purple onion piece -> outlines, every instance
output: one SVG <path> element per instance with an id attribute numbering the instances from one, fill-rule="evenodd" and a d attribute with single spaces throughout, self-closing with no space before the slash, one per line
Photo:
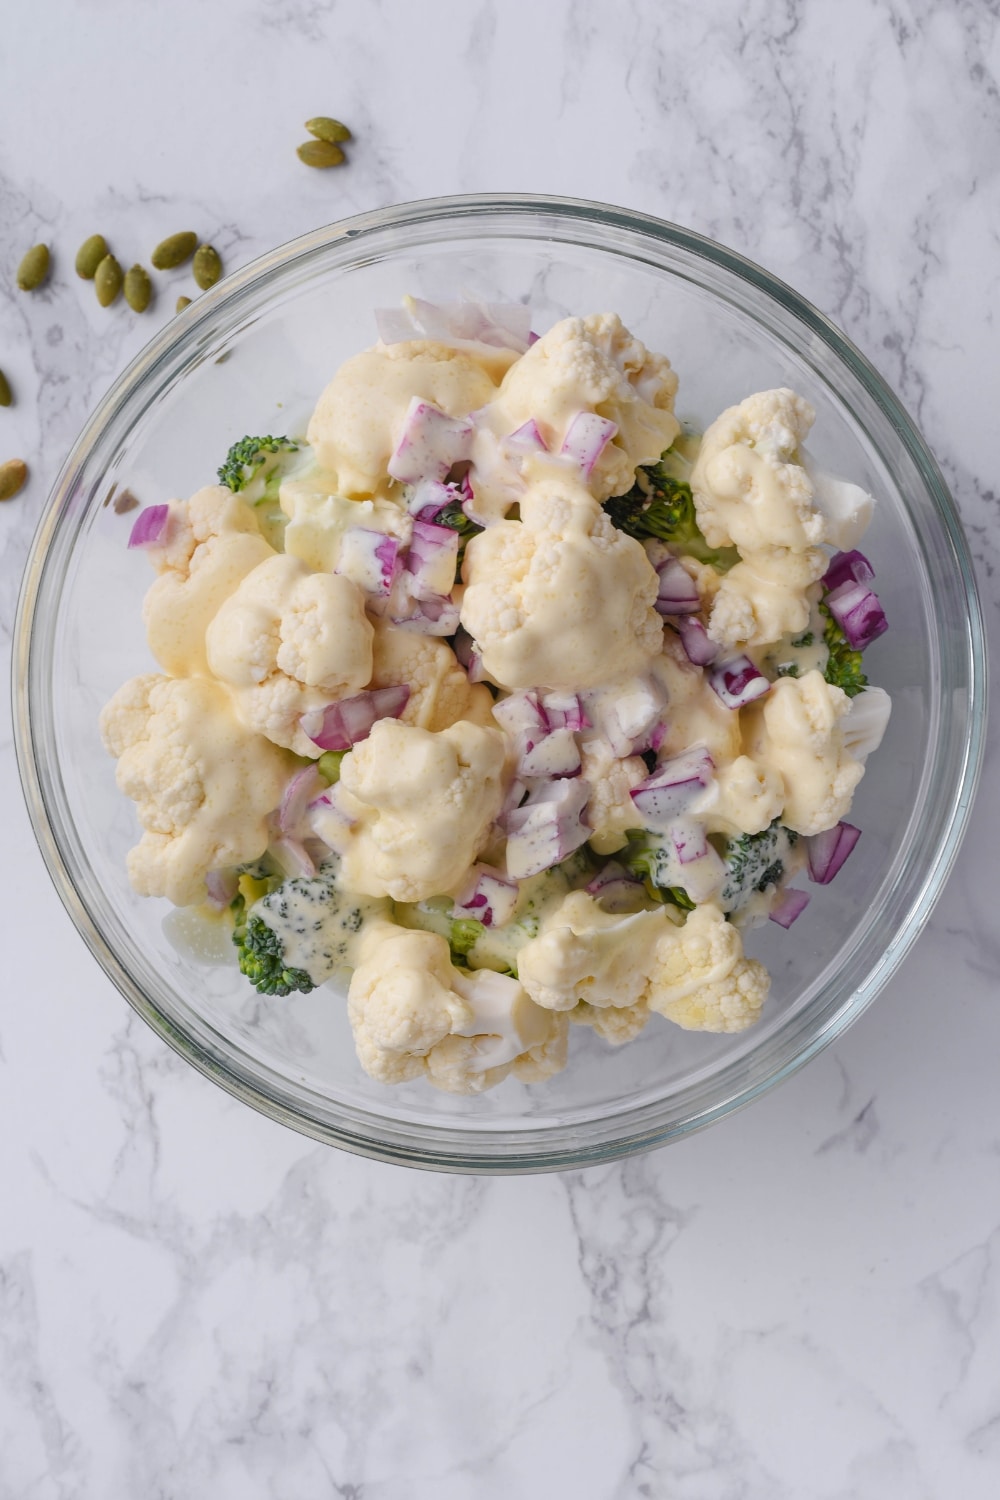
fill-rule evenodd
<path id="1" fill-rule="evenodd" d="M 708 666 L 715 661 L 720 647 L 710 639 L 702 621 L 692 616 L 684 616 L 677 620 L 677 628 L 686 654 L 692 663 L 700 667 Z"/>
<path id="2" fill-rule="evenodd" d="M 793 888 L 787 888 L 782 892 L 778 901 L 769 913 L 769 919 L 785 929 L 789 929 L 811 900 L 809 894 Z"/>
<path id="3" fill-rule="evenodd" d="M 560 450 L 561 455 L 569 459 L 578 466 L 584 478 L 588 478 L 607 445 L 618 432 L 617 424 L 592 412 L 581 411 L 571 420 Z"/>
<path id="4" fill-rule="evenodd" d="M 502 926 L 512 917 L 518 899 L 519 887 L 516 881 L 487 866 L 477 864 L 470 873 L 472 877 L 458 897 L 453 908 L 453 914 L 456 918 L 473 917 L 487 927 Z"/>
<path id="5" fill-rule="evenodd" d="M 321 751 L 345 751 L 367 738 L 375 722 L 382 718 L 398 718 L 404 710 L 409 699 L 410 689 L 408 685 L 393 685 L 366 691 L 348 698 L 335 701 L 321 710 L 316 710 L 302 716 L 300 723 L 303 732 Z"/>
<path id="6" fill-rule="evenodd" d="M 550 729 L 567 728 L 577 733 L 590 727 L 579 695 L 552 691 L 541 695 L 540 702 L 545 719 Z"/>
<path id="7" fill-rule="evenodd" d="M 431 403 L 413 396 L 405 414 L 402 431 L 387 465 L 389 476 L 403 483 L 415 484 L 424 479 L 443 480 L 453 465 L 470 457 L 474 426 L 467 418 L 453 418 Z"/>
<path id="8" fill-rule="evenodd" d="M 285 875 L 291 878 L 313 878 L 317 872 L 316 866 L 304 844 L 299 840 L 289 837 L 284 837 L 273 842 L 269 847 L 269 852 Z"/>
<path id="9" fill-rule="evenodd" d="M 397 571 L 399 543 L 396 538 L 379 531 L 360 527 L 349 527 L 343 533 L 335 571 L 349 579 L 365 592 L 382 597 L 388 596 Z"/>
<path id="10" fill-rule="evenodd" d="M 513 449 L 519 453 L 542 452 L 548 451 L 547 445 L 537 423 L 534 419 L 530 419 L 501 440 L 501 446 L 507 449 Z"/>
<path id="11" fill-rule="evenodd" d="M 849 581 L 865 585 L 874 579 L 874 570 L 868 559 L 858 550 L 836 552 L 832 558 L 821 582 L 827 591 L 832 591 Z"/>
<path id="12" fill-rule="evenodd" d="M 675 818 L 685 812 L 711 781 L 714 771 L 714 762 L 705 747 L 696 747 L 663 763 L 653 775 L 631 790 L 631 797 L 638 811 L 642 813 L 647 826 L 655 830 L 667 831 Z"/>
<path id="13" fill-rule="evenodd" d="M 823 885 L 830 883 L 839 871 L 854 848 L 862 832 L 854 825 L 841 821 L 833 828 L 808 837 L 805 839 L 809 877 L 815 883 Z"/>
<path id="14" fill-rule="evenodd" d="M 205 880 L 206 892 L 208 903 L 215 909 L 220 911 L 228 907 L 235 898 L 238 891 L 238 876 L 234 869 L 208 871 Z"/>
<path id="15" fill-rule="evenodd" d="M 659 579 L 659 586 L 654 608 L 662 615 L 686 615 L 698 613 L 701 605 L 696 585 L 679 560 L 670 556 L 656 568 Z"/>
<path id="16" fill-rule="evenodd" d="M 575 776 L 579 774 L 581 767 L 581 756 L 573 730 L 563 727 L 548 732 L 539 739 L 528 744 L 519 758 L 518 774 L 526 778 Z"/>
<path id="17" fill-rule="evenodd" d="M 133 524 L 127 545 L 129 549 L 160 545 L 164 542 L 169 525 L 170 509 L 168 504 L 160 504 L 144 508 L 136 518 Z"/>
<path id="18" fill-rule="evenodd" d="M 709 676 L 709 685 L 728 709 L 737 710 L 765 695 L 772 685 L 746 655 L 739 655 L 719 664 Z"/>
<path id="19" fill-rule="evenodd" d="M 277 831 L 283 835 L 297 836 L 310 803 L 325 792 L 328 783 L 313 764 L 295 773 L 286 784 L 277 815 Z"/>
<path id="20" fill-rule="evenodd" d="M 852 649 L 862 651 L 875 639 L 887 630 L 888 623 L 877 596 L 864 584 L 847 581 L 827 595 L 824 602 L 839 625 Z"/>
<path id="21" fill-rule="evenodd" d="M 694 819 L 687 817 L 679 817 L 671 824 L 670 835 L 680 863 L 686 865 L 706 857 L 709 847 L 703 825 Z"/>
<path id="22" fill-rule="evenodd" d="M 454 584 L 459 542 L 458 533 L 453 529 L 417 519 L 413 524 L 413 530 L 404 565 L 412 576 L 411 591 L 413 597 L 422 600 L 433 600 L 447 596 Z"/>
<path id="23" fill-rule="evenodd" d="M 581 778 L 567 779 L 543 784 L 526 804 L 509 812 L 505 819 L 507 835 L 506 858 L 508 875 L 519 880 L 539 873 L 564 859 L 587 840 L 591 831 L 584 821 L 584 810 L 590 795 L 590 785 Z"/>

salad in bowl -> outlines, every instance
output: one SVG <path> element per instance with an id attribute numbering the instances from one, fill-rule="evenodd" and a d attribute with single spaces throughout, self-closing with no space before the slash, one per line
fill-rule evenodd
<path id="1" fill-rule="evenodd" d="M 851 800 L 889 721 L 890 695 L 867 681 L 862 652 L 887 629 L 868 558 L 858 550 L 875 502 L 862 486 L 822 470 L 806 446 L 816 413 L 787 386 L 751 392 L 696 433 L 674 415 L 679 373 L 610 311 L 563 317 L 539 332 L 526 305 L 406 300 L 377 314 L 379 341 L 344 361 L 322 393 L 303 433 L 238 439 L 211 485 L 140 511 L 128 541 L 154 568 L 142 615 L 157 670 L 127 680 L 101 711 L 101 735 L 143 831 L 127 859 L 134 891 L 193 909 L 232 940 L 231 960 L 270 1003 L 341 980 L 360 1066 L 381 1085 L 422 1080 L 448 1093 L 478 1094 L 511 1076 L 540 1085 L 567 1065 L 572 1022 L 614 1047 L 640 1040 L 649 1025 L 728 1034 L 753 1026 L 767 1002 L 771 977 L 749 948 L 760 922 L 790 926 L 856 847 Z"/>

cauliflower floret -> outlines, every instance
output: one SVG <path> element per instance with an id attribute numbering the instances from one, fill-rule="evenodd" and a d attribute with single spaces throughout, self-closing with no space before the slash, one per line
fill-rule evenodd
<path id="1" fill-rule="evenodd" d="M 770 767 L 782 777 L 786 792 L 781 822 L 802 835 L 811 835 L 831 828 L 848 813 L 854 791 L 864 773 L 864 766 L 845 746 L 841 720 L 849 713 L 851 699 L 839 688 L 827 683 L 816 668 L 797 679 L 786 677 L 775 682 L 767 696 L 742 711 L 745 748 L 762 767 Z"/>
<path id="2" fill-rule="evenodd" d="M 581 741 L 581 777 L 591 786 L 591 795 L 585 809 L 586 820 L 592 831 L 588 841 L 597 854 L 606 855 L 621 849 L 627 842 L 627 829 L 643 827 L 643 819 L 630 795 L 631 790 L 645 780 L 649 774 L 643 760 L 639 756 L 616 757 L 608 741 L 599 736 Z"/>
<path id="3" fill-rule="evenodd" d="M 582 1000 L 568 1015 L 571 1022 L 588 1026 L 603 1040 L 614 1046 L 621 1046 L 633 1040 L 645 1028 L 650 1016 L 648 1004 L 644 1001 L 629 1007 L 596 1007 Z"/>
<path id="4" fill-rule="evenodd" d="M 620 917 L 604 912 L 583 890 L 569 894 L 543 923 L 539 936 L 521 948 L 518 974 L 528 994 L 542 1007 L 569 1011 L 581 1001 L 599 1012 L 609 1008 L 626 1011 L 627 1020 L 609 1019 L 601 1032 L 610 1040 L 627 1040 L 630 1028 L 640 1029 L 645 1010 L 653 1010 L 687 1029 L 734 1032 L 754 1023 L 769 989 L 768 973 L 757 961 L 744 959 L 740 934 L 713 904 L 700 905 L 682 922 L 668 906 Z M 594 1019 L 585 1011 L 578 1019 L 594 1024 Z"/>
<path id="5" fill-rule="evenodd" d="M 348 996 L 348 1010 L 360 1062 L 371 1076 L 382 1082 L 399 1082 L 423 1076 L 436 1087 L 455 1093 L 477 1093 L 498 1083 L 515 1067 L 528 1082 L 549 1076 L 564 1064 L 566 1023 L 535 1006 L 517 980 L 488 971 L 467 974 L 452 967 L 447 940 L 438 934 L 402 929 L 388 922 L 372 922 L 361 942 L 361 960 L 352 978 Z"/>
<path id="6" fill-rule="evenodd" d="M 467 545 L 463 573 L 467 584 L 461 606 L 461 622 L 478 643 L 486 673 L 497 683 L 512 690 L 534 686 L 577 691 L 617 677 L 641 673 L 662 647 L 662 623 L 654 608 L 658 579 L 640 544 L 616 529 L 578 479 L 550 468 L 530 484 L 521 501 L 521 520 L 501 522 L 474 537 Z"/>
<path id="7" fill-rule="evenodd" d="M 727 647 L 767 645 L 784 637 L 801 634 L 809 625 L 812 607 L 821 592 L 815 585 L 826 569 L 830 558 L 818 549 L 796 552 L 775 548 L 750 554 L 722 577 L 714 596 L 707 630 L 710 638 Z"/>
<path id="8" fill-rule="evenodd" d="M 678 636 L 673 631 L 665 631 L 662 653 L 651 663 L 652 673 L 664 689 L 667 699 L 664 737 L 660 745 L 659 754 L 665 758 L 678 754 L 694 744 L 704 743 L 712 757 L 717 769 L 740 754 L 740 734 L 739 715 L 728 709 L 710 686 L 705 672 L 689 660 Z"/>
<path id="9" fill-rule="evenodd" d="M 410 686 L 410 696 L 401 716 L 402 721 L 432 731 L 443 729 L 462 719 L 485 725 L 492 724 L 492 695 L 483 684 L 472 684 L 447 643 L 439 637 L 426 636 L 397 627 L 387 622 L 375 622 L 371 687 L 375 688 L 403 684 Z"/>
<path id="10" fill-rule="evenodd" d="M 204 638 L 211 619 L 248 573 L 276 554 L 260 534 L 257 520 L 250 508 L 224 486 L 213 486 L 198 491 L 187 504 L 173 502 L 165 547 L 149 550 L 160 575 L 147 592 L 142 610 L 149 646 L 160 665 L 172 676 L 209 675 Z"/>
<path id="11" fill-rule="evenodd" d="M 342 761 L 337 806 L 352 822 L 344 827 L 338 851 L 343 856 L 342 875 L 345 886 L 360 893 L 413 902 L 456 891 L 488 839 L 501 804 L 505 746 L 501 732 L 462 720 L 435 733 L 396 720 L 382 719 L 375 724 L 367 740 L 356 746 Z"/>
<path id="12" fill-rule="evenodd" d="M 222 605 L 206 632 L 207 660 L 213 674 L 233 687 L 239 713 L 247 725 L 273 741 L 304 756 L 316 755 L 316 746 L 298 727 L 302 714 L 362 690 L 372 676 L 373 628 L 365 613 L 362 593 L 350 580 L 335 574 L 311 573 L 300 560 L 278 553 L 253 570 Z"/>
<path id="13" fill-rule="evenodd" d="M 781 812 L 786 800 L 785 784 L 780 772 L 772 766 L 759 764 L 746 755 L 740 755 L 729 764 L 720 766 L 705 790 L 691 806 L 691 815 L 703 821 L 707 832 L 734 836 L 759 833 L 768 827 Z"/>
<path id="14" fill-rule="evenodd" d="M 544 920 L 538 936 L 523 946 L 518 957 L 518 974 L 531 999 L 545 1008 L 561 1011 L 572 1010 L 581 999 L 594 1007 L 632 1007 L 645 1001 L 656 948 L 665 931 L 672 930 L 673 912 L 665 906 L 626 915 L 606 913 L 585 890 L 568 893 Z"/>
<path id="15" fill-rule="evenodd" d="M 774 547 L 803 551 L 826 540 L 825 520 L 813 504 L 813 487 L 805 470 L 795 458 L 816 416 L 812 407 L 788 388 L 781 388 L 752 394 L 741 403 L 724 411 L 705 431 L 690 479 L 699 526 L 711 547 L 735 546 L 744 554 Z"/>
<path id="16" fill-rule="evenodd" d="M 595 412 L 617 423 L 618 433 L 605 449 L 586 482 L 590 491 L 599 501 L 627 490 L 634 481 L 636 466 L 656 461 L 681 430 L 672 410 L 678 380 L 666 357 L 651 353 L 625 328 L 616 314 L 600 314 L 581 318 L 566 318 L 555 325 L 512 366 L 489 413 L 490 426 L 498 433 L 509 434 L 531 419 L 536 420 L 552 452 L 558 452 L 574 417 L 582 411 Z"/>
<path id="17" fill-rule="evenodd" d="M 257 860 L 269 843 L 268 816 L 275 808 L 295 764 L 291 757 L 247 730 L 238 722 L 227 689 L 208 678 L 174 679 L 148 674 L 125 683 L 105 707 L 99 719 L 103 743 L 118 760 L 116 777 L 119 788 L 136 802 L 138 818 L 146 832 L 128 857 L 129 878 L 138 894 L 164 896 L 180 907 L 204 900 L 207 872 Z"/>
<path id="18" fill-rule="evenodd" d="M 364 498 L 385 492 L 387 468 L 411 399 L 415 396 L 432 403 L 452 417 L 462 416 L 487 403 L 496 393 L 497 351 L 482 354 L 429 341 L 414 341 L 373 347 L 346 361 L 325 389 L 310 420 L 307 436 L 323 468 L 335 475 L 338 493 L 349 498 Z"/>

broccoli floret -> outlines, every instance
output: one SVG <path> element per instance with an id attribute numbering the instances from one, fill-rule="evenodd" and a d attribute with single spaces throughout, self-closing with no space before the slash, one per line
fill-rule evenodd
<path id="1" fill-rule="evenodd" d="M 315 987 L 310 977 L 303 969 L 285 966 L 282 943 L 277 934 L 258 917 L 247 912 L 247 894 L 242 889 L 231 905 L 234 918 L 233 942 L 237 949 L 240 970 L 261 994 L 286 996 L 294 991 L 308 993 Z"/>
<path id="2" fill-rule="evenodd" d="M 605 502 L 605 510 L 615 527 L 640 541 L 652 537 L 679 548 L 699 561 L 710 564 L 721 571 L 726 571 L 740 559 L 735 548 L 712 549 L 698 526 L 692 492 L 689 483 L 669 473 L 673 453 L 668 450 L 657 463 L 637 468 L 635 482 L 630 490 Z"/>
<path id="3" fill-rule="evenodd" d="M 820 603 L 820 611 L 824 617 L 824 639 L 830 654 L 823 674 L 827 682 L 840 688 L 851 698 L 862 692 L 869 684 L 862 666 L 862 653 L 851 648 L 840 626 L 824 603 Z"/>
<path id="4" fill-rule="evenodd" d="M 651 831 L 628 830 L 626 848 L 616 853 L 615 858 L 632 873 L 643 880 L 648 894 L 662 903 L 672 904 L 684 910 L 693 910 L 695 904 L 682 887 L 671 883 L 671 877 L 677 877 L 677 855 L 672 843 L 665 835 Z"/>
<path id="5" fill-rule="evenodd" d="M 726 874 L 720 897 L 721 908 L 728 913 L 737 910 L 746 903 L 755 892 L 763 892 L 768 886 L 779 885 L 785 876 L 785 861 L 798 840 L 798 834 L 782 825 L 777 818 L 768 828 L 757 834 L 744 834 L 727 840 L 723 850 Z"/>
<path id="6" fill-rule="evenodd" d="M 268 436 L 256 437 L 246 436 L 231 447 L 224 463 L 218 470 L 219 481 L 235 493 L 243 491 L 258 477 L 265 477 L 263 492 L 252 504 L 264 498 L 269 498 L 266 481 L 277 468 L 277 455 L 298 451 L 298 444 L 285 436 Z"/>
<path id="7" fill-rule="evenodd" d="M 453 963 L 459 966 L 486 931 L 484 924 L 473 918 L 460 918 L 451 920 L 449 938 L 449 944 Z"/>

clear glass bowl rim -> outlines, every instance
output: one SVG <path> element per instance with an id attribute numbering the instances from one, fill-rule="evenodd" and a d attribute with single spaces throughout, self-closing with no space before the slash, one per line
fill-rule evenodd
<path id="1" fill-rule="evenodd" d="M 953 864 L 968 823 L 984 753 L 987 697 L 984 628 L 973 568 L 957 512 L 940 471 L 910 417 L 868 360 L 821 312 L 785 284 L 743 256 L 692 230 L 639 212 L 579 199 L 517 194 L 472 194 L 414 201 L 356 215 L 291 240 L 227 277 L 153 338 L 112 386 L 76 441 L 55 482 L 33 540 L 22 583 L 15 626 L 12 673 L 15 742 L 19 771 L 35 836 L 58 895 L 95 958 L 129 1003 L 175 1051 L 230 1093 L 271 1118 L 317 1140 L 375 1159 L 436 1170 L 498 1174 L 550 1171 L 589 1165 L 648 1150 L 700 1129 L 758 1098 L 813 1058 L 859 1016 L 899 966 L 928 919 Z M 893 935 L 882 962 L 807 1039 L 777 1058 L 773 1066 L 681 1119 L 654 1120 L 655 1105 L 632 1113 L 626 1133 L 594 1142 L 556 1139 L 560 1132 L 545 1127 L 484 1135 L 453 1126 L 421 1129 L 421 1139 L 407 1141 L 399 1128 L 384 1130 L 376 1114 L 358 1111 L 349 1118 L 317 1120 L 295 1104 L 294 1089 L 276 1090 L 179 1029 L 135 983 L 93 919 L 56 837 L 45 801 L 30 717 L 33 621 L 45 580 L 49 553 L 67 502 L 99 437 L 119 416 L 167 354 L 202 333 L 255 286 L 299 261 L 309 260 L 337 241 L 391 229 L 416 231 L 433 223 L 472 221 L 495 213 L 527 221 L 538 215 L 579 228 L 591 224 L 638 234 L 693 254 L 757 288 L 830 349 L 880 410 L 920 474 L 946 532 L 964 595 L 968 740 L 953 780 L 936 847 L 902 928 Z M 565 1133 L 579 1138 L 579 1126 Z"/>

